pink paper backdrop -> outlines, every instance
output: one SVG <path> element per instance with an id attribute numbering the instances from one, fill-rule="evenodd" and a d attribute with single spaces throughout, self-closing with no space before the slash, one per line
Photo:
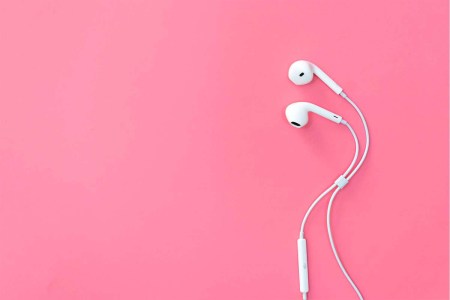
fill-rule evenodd
<path id="1" fill-rule="evenodd" d="M 338 197 L 333 212 L 334 235 L 342 258 L 367 299 L 448 299 L 448 1 L 373 1 L 180 1 L 116 1 L 106 0 L 72 1 L 1 1 L 0 7 L 0 300 L 27 299 L 150 299 L 154 300 L 299 299 L 296 244 L 301 218 L 312 200 L 345 169 L 353 154 L 353 141 L 345 128 L 313 116 L 307 129 L 295 130 L 284 119 L 284 106 L 295 101 L 310 101 L 343 115 L 362 137 L 362 127 L 354 110 L 317 80 L 308 86 L 296 87 L 286 78 L 289 64 L 298 59 L 309 59 L 325 69 L 363 109 L 368 120 L 373 141 L 367 163 Z M 320 203 L 308 222 L 311 286 L 310 299 L 357 299 L 333 258 L 326 234 L 325 217 L 326 203 Z"/>

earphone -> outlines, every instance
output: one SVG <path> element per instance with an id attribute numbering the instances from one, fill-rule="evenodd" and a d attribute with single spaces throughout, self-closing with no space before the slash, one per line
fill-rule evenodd
<path id="1" fill-rule="evenodd" d="M 303 233 L 306 220 L 316 203 L 333 189 L 337 186 L 344 187 L 349 181 L 345 178 L 356 162 L 359 151 L 359 145 L 357 137 L 352 127 L 341 116 L 309 102 L 296 102 L 287 106 L 285 112 L 288 122 L 293 126 L 297 128 L 304 127 L 308 122 L 308 113 L 313 112 L 335 123 L 346 125 L 354 137 L 356 148 L 354 157 L 352 162 L 348 168 L 328 190 L 323 193 L 310 207 L 302 223 L 302 227 L 299 239 L 297 240 L 298 254 L 299 277 L 300 283 L 300 291 L 303 295 L 303 299 L 306 299 L 309 290 L 307 250 L 306 240 Z"/>
<path id="2" fill-rule="evenodd" d="M 348 122 L 338 115 L 321 107 L 311 103 L 305 102 L 296 102 L 287 106 L 285 112 L 288 122 L 293 126 L 297 128 L 304 127 L 308 122 L 308 113 L 313 112 L 335 123 L 345 125 L 350 131 L 355 141 L 355 155 L 350 165 L 344 173 L 323 193 L 315 200 L 306 213 L 302 223 L 299 240 L 297 240 L 298 252 L 299 278 L 300 282 L 300 291 L 303 295 L 303 299 L 306 299 L 309 289 L 307 251 L 306 239 L 304 237 L 304 226 L 309 215 L 316 204 L 335 187 L 343 188 L 348 182 L 346 177 L 354 166 L 356 162 L 359 152 L 359 146 L 358 139 L 353 129 Z"/>
<path id="3" fill-rule="evenodd" d="M 338 95 L 344 90 L 335 82 L 324 72 L 320 68 L 313 64 L 307 61 L 300 60 L 293 63 L 290 67 L 288 73 L 289 78 L 294 84 L 298 85 L 302 85 L 310 83 L 313 79 L 314 73 L 318 77 L 329 87 Z"/>
<path id="4" fill-rule="evenodd" d="M 350 131 L 355 141 L 355 154 L 351 164 L 345 172 L 326 190 L 311 204 L 304 217 L 301 226 L 299 238 L 297 242 L 298 252 L 300 291 L 303 295 L 303 299 L 306 300 L 309 289 L 308 273 L 307 252 L 306 240 L 304 236 L 304 229 L 308 216 L 320 200 L 335 188 L 329 202 L 327 212 L 327 228 L 330 244 L 337 262 L 343 273 L 357 294 L 360 300 L 364 300 L 359 290 L 348 274 L 341 261 L 337 252 L 334 242 L 331 229 L 331 210 L 333 202 L 338 192 L 347 185 L 349 181 L 359 169 L 366 158 L 369 146 L 369 136 L 368 127 L 364 117 L 361 111 L 351 99 L 344 93 L 342 88 L 317 66 L 305 60 L 300 60 L 293 63 L 290 67 L 288 73 L 289 78 L 295 85 L 302 85 L 310 83 L 315 75 L 325 83 L 329 88 L 349 102 L 352 107 L 356 110 L 360 117 L 364 127 L 366 140 L 365 149 L 358 164 L 354 168 L 359 152 L 359 143 L 355 132 L 348 122 L 342 119 L 342 117 L 316 105 L 306 102 L 298 102 L 290 104 L 286 109 L 286 117 L 289 123 L 293 126 L 299 128 L 303 127 L 308 121 L 308 113 L 313 112 L 336 123 L 345 125 Z"/>
<path id="5" fill-rule="evenodd" d="M 334 113 L 314 104 L 307 102 L 297 102 L 289 105 L 286 109 L 286 117 L 291 125 L 298 128 L 305 126 L 308 122 L 308 113 L 311 112 L 315 113 L 331 121 L 339 124 L 342 120 L 342 117 Z"/>

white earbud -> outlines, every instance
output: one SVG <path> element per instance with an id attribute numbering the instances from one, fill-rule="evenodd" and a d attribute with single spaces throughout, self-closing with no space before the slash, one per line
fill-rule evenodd
<path id="1" fill-rule="evenodd" d="M 299 85 L 303 85 L 308 83 L 312 81 L 314 73 L 318 77 L 330 88 L 338 95 L 342 93 L 343 89 L 318 67 L 312 63 L 304 60 L 300 60 L 293 63 L 290 67 L 288 73 L 289 78 L 294 84 Z"/>
<path id="2" fill-rule="evenodd" d="M 287 106 L 285 111 L 287 119 L 291 125 L 295 127 L 300 128 L 304 126 L 308 123 L 308 113 L 311 112 L 315 113 L 331 121 L 339 124 L 342 120 L 342 117 L 334 113 L 316 105 L 308 102 L 296 102 Z"/>

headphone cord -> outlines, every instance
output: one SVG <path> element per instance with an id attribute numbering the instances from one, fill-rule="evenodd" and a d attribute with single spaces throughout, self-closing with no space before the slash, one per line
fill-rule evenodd
<path id="1" fill-rule="evenodd" d="M 326 189 L 323 193 L 316 198 L 310 206 L 305 214 L 301 224 L 300 234 L 300 238 L 303 238 L 304 234 L 304 231 L 307 220 L 310 214 L 314 208 L 320 201 L 323 197 L 324 197 L 338 185 L 334 182 L 330 187 Z M 354 139 L 355 143 L 355 153 L 352 161 L 347 169 L 342 176 L 346 178 L 348 174 L 354 166 L 358 157 L 359 153 L 359 144 L 357 136 L 355 132 L 348 122 L 344 120 L 342 120 L 341 124 L 345 125 L 350 131 Z"/>
<path id="2" fill-rule="evenodd" d="M 333 253 L 338 264 L 342 272 L 354 290 L 358 296 L 360 300 L 364 300 L 359 290 L 356 285 L 353 281 L 343 265 L 341 261 L 335 246 L 332 234 L 331 227 L 331 210 L 333 202 L 335 199 L 335 197 L 340 190 L 339 188 L 336 188 L 331 197 L 328 205 L 327 214 L 327 228 L 329 240 Z"/>
<path id="3" fill-rule="evenodd" d="M 302 221 L 300 232 L 300 239 L 304 238 L 304 230 L 307 219 L 314 208 L 320 201 L 324 197 L 332 190 L 336 188 L 331 197 L 328 205 L 327 214 L 327 229 L 330 243 L 336 260 L 342 272 L 345 276 L 358 296 L 360 300 L 363 300 L 363 298 L 355 283 L 354 283 L 345 269 L 338 255 L 334 242 L 331 229 L 331 208 L 336 196 L 339 191 L 345 184 L 342 186 L 338 186 L 337 180 L 313 202 L 308 209 Z M 359 162 L 350 174 L 348 174 L 355 164 L 359 153 L 359 146 L 358 139 L 352 127 L 344 119 L 341 123 L 349 129 L 355 141 L 355 155 L 350 165 L 346 171 L 341 177 L 342 177 L 348 180 L 352 178 L 359 169 L 365 160 L 369 149 L 369 133 L 367 123 L 360 109 L 343 91 L 340 95 L 349 102 L 352 107 L 356 110 L 363 124 L 366 138 L 364 152 Z M 306 292 L 302 297 L 306 300 Z"/>
<path id="4" fill-rule="evenodd" d="M 304 217 L 301 225 L 300 234 L 300 239 L 304 239 L 304 229 L 307 220 L 310 214 L 315 207 L 320 201 L 324 197 L 332 190 L 336 188 L 331 198 L 328 208 L 327 222 L 330 241 L 335 257 L 342 271 L 350 283 L 362 300 L 362 296 L 356 286 L 351 279 L 340 260 L 338 255 L 333 241 L 331 232 L 331 228 L 329 220 L 331 210 L 331 206 L 336 195 L 338 191 L 346 185 L 347 181 L 342 185 L 337 181 L 341 178 L 344 178 L 346 181 L 346 177 L 354 166 L 358 157 L 359 153 L 359 142 L 356 133 L 348 122 L 344 120 L 342 120 L 341 124 L 345 125 L 349 130 L 354 140 L 355 144 L 355 153 L 352 161 L 347 169 L 341 177 L 326 190 L 320 195 L 314 201 L 310 206 L 307 211 Z M 306 293 L 303 294 L 303 299 L 306 300 Z"/>
<path id="5" fill-rule="evenodd" d="M 337 188 L 333 193 L 330 199 L 327 210 L 327 227 L 328 235 L 331 247 L 336 260 L 342 272 L 358 296 L 360 300 L 364 300 L 360 292 L 355 283 L 354 283 L 344 267 L 340 259 L 336 248 L 334 242 L 331 229 L 331 213 L 332 205 L 338 192 L 339 192 L 340 188 Z M 357 112 L 363 124 L 366 138 L 365 149 L 361 158 L 358 164 L 352 172 L 348 177 L 348 180 L 353 177 L 356 172 L 358 171 L 362 164 L 365 160 L 368 152 L 369 146 L 369 135 L 367 123 L 361 111 L 355 103 L 343 92 L 341 92 L 341 96 L 350 103 Z"/>
<path id="6" fill-rule="evenodd" d="M 340 95 L 351 104 L 351 105 L 357 112 L 362 122 L 364 128 L 366 140 L 365 143 L 365 148 L 362 156 L 358 164 L 352 172 L 348 177 L 347 179 L 350 180 L 359 169 L 365 160 L 369 149 L 369 140 L 370 142 L 368 127 L 367 123 L 364 117 L 364 116 L 359 108 L 344 92 L 341 92 Z"/>

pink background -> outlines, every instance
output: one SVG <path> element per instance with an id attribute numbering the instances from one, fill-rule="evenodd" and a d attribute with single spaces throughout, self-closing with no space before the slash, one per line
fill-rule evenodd
<path id="1" fill-rule="evenodd" d="M 184 299 L 188 300 L 257 299 L 299 299 L 296 244 L 301 219 L 311 201 L 346 168 L 353 154 L 353 142 L 345 128 L 313 116 L 307 129 L 295 130 L 284 120 L 284 106 L 295 101 L 310 101 L 343 115 L 362 137 L 362 127 L 353 109 L 318 80 L 299 88 L 286 79 L 290 62 L 307 58 L 322 67 L 361 106 L 368 120 L 373 141 L 367 162 L 348 187 L 339 194 L 333 211 L 335 239 L 346 266 L 367 299 L 448 299 L 448 1 L 372 1 L 180 1 L 110 1 L 1 1 L 0 6 L 0 299 Z M 324 201 L 314 210 L 306 229 L 309 240 L 311 299 L 357 299 L 333 258 L 326 234 Z"/>

